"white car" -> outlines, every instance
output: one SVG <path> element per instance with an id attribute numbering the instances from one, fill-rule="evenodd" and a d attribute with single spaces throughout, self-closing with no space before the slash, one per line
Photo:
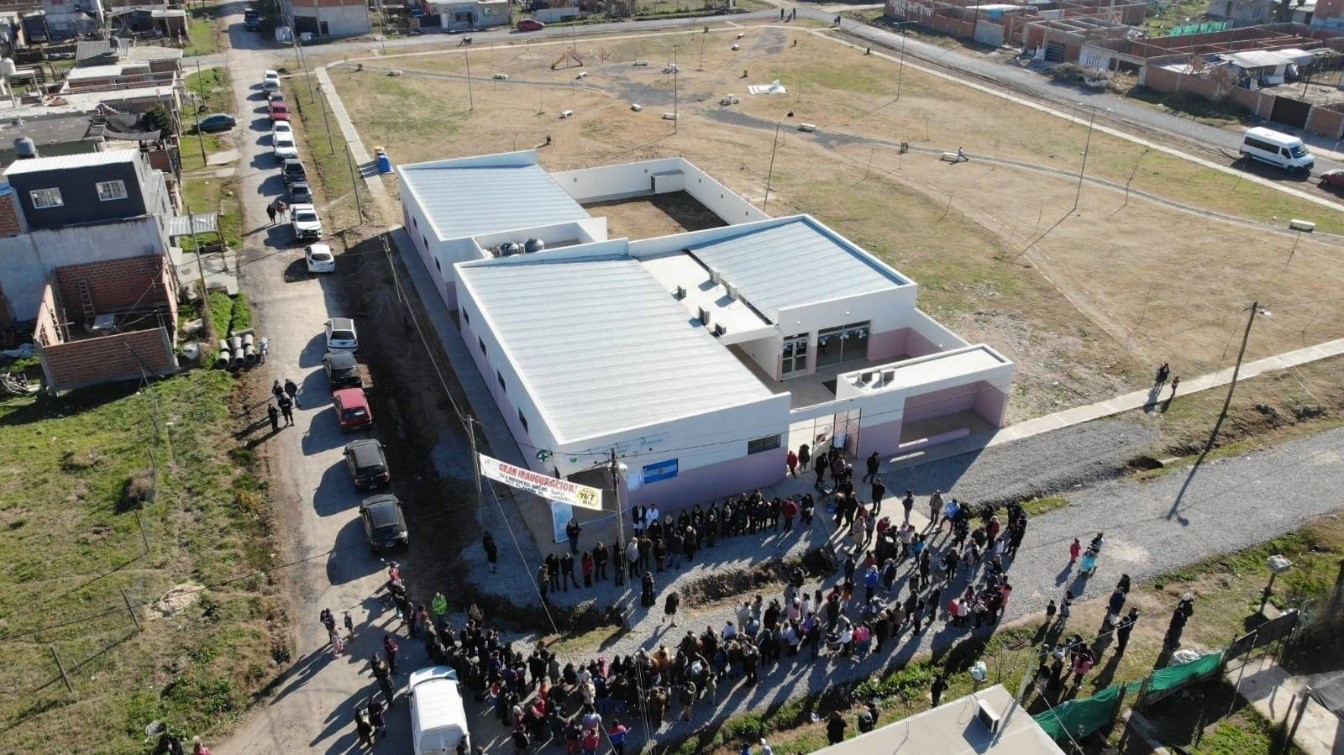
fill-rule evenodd
<path id="1" fill-rule="evenodd" d="M 296 239 L 302 241 L 319 240 L 322 235 L 322 228 L 319 216 L 312 204 L 296 204 L 289 207 L 292 228 Z"/>
<path id="2" fill-rule="evenodd" d="M 285 134 L 293 135 L 293 130 L 292 125 L 287 121 L 275 121 L 272 125 L 272 135 Z"/>
<path id="3" fill-rule="evenodd" d="M 281 88 L 280 79 L 278 72 L 271 70 L 266 70 L 263 75 L 262 88 L 265 92 L 277 91 Z"/>
<path id="4" fill-rule="evenodd" d="M 296 144 L 292 135 L 287 133 L 276 133 L 273 137 L 273 150 L 277 162 L 282 162 L 286 159 L 297 159 L 299 155 Z"/>
<path id="5" fill-rule="evenodd" d="M 311 273 L 335 273 L 335 261 L 329 245 L 325 244 L 313 244 L 307 246 L 305 252 L 307 269 Z"/>
<path id="6" fill-rule="evenodd" d="M 356 351 L 358 347 L 358 339 L 353 319 L 340 317 L 326 320 L 325 329 L 326 342 L 328 351 Z"/>

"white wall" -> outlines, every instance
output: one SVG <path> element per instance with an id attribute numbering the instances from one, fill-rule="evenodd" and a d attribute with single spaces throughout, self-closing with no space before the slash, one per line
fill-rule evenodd
<path id="1" fill-rule="evenodd" d="M 769 219 L 771 217 L 755 207 L 721 183 L 688 161 L 682 160 L 682 169 L 685 174 L 684 190 L 730 225 Z"/>
<path id="2" fill-rule="evenodd" d="M 359 4 L 331 6 L 322 5 L 317 8 L 302 8 L 296 9 L 295 15 L 316 16 L 319 22 L 328 24 L 327 33 L 332 36 L 351 36 L 369 33 L 371 26 L 367 5 Z"/>
<path id="3" fill-rule="evenodd" d="M 47 229 L 0 239 L 0 285 L 9 300 L 15 319 L 28 320 L 36 317 L 44 288 L 51 273 L 57 267 L 139 255 L 165 254 L 166 250 L 157 218 L 144 217 L 136 219 L 105 224 Z"/>
<path id="4" fill-rule="evenodd" d="M 917 308 L 910 314 L 908 325 L 914 332 L 936 346 L 943 352 L 966 347 L 970 344 L 954 332 Z"/>
<path id="5" fill-rule="evenodd" d="M 775 380 L 780 380 L 779 371 L 780 367 L 783 336 L 778 333 L 770 337 L 742 343 L 738 345 L 765 373 Z"/>
<path id="6" fill-rule="evenodd" d="M 650 194 L 654 191 L 653 178 L 655 174 L 680 171 L 683 175 L 680 181 L 669 180 L 658 188 L 660 193 L 684 190 L 725 222 L 732 225 L 769 219 L 765 214 L 684 158 L 676 157 L 555 173 L 554 178 L 579 203 L 589 203 Z"/>

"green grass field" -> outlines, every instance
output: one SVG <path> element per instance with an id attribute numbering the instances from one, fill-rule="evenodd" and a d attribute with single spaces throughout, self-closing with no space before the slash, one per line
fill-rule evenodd
<path id="1" fill-rule="evenodd" d="M 231 440 L 233 377 L 221 372 L 198 371 L 137 388 L 133 384 L 90 388 L 66 399 L 12 399 L 0 405 L 0 533 L 0 641 L 6 661 L 0 676 L 0 753 L 145 752 L 144 727 L 157 719 L 187 736 L 206 732 L 245 708 L 256 689 L 274 673 L 268 621 L 277 619 L 266 578 L 250 577 L 227 583 L 271 564 L 265 488 L 250 472 L 250 453 Z M 152 605 L 177 585 L 190 595 L 179 609 L 159 611 Z M 58 655 L 74 690 L 67 692 L 56 665 Z M 125 601 L 136 607 L 137 629 Z"/>

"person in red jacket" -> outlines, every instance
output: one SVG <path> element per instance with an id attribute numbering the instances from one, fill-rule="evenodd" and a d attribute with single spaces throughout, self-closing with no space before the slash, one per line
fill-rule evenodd
<path id="1" fill-rule="evenodd" d="M 798 504 L 790 498 L 785 500 L 782 506 L 781 512 L 784 519 L 784 525 L 783 530 L 787 532 L 792 530 L 794 520 L 799 511 Z"/>
<path id="2" fill-rule="evenodd" d="M 583 577 L 583 582 L 585 587 L 592 587 L 592 579 L 595 567 L 595 563 L 590 551 L 584 551 L 581 558 L 581 566 Z"/>
<path id="3" fill-rule="evenodd" d="M 799 463 L 799 458 L 796 452 L 790 450 L 787 455 L 786 461 L 790 477 L 797 477 L 797 467 Z"/>

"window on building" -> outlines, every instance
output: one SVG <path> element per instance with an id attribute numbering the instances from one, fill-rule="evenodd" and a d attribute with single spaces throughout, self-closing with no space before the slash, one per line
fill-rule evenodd
<path id="1" fill-rule="evenodd" d="M 527 420 L 520 409 L 518 412 L 518 418 L 524 430 L 527 431 L 529 430 Z"/>
<path id="2" fill-rule="evenodd" d="M 464 321 L 469 324 L 471 322 L 468 310 L 463 309 L 462 314 Z"/>
<path id="3" fill-rule="evenodd" d="M 478 338 L 478 345 L 480 350 L 484 355 L 486 352 L 486 348 L 482 338 Z"/>
<path id="4" fill-rule="evenodd" d="M 58 188 L 31 190 L 30 195 L 34 208 L 39 209 L 53 208 L 63 206 L 63 201 L 61 193 Z"/>
<path id="5" fill-rule="evenodd" d="M 777 449 L 781 448 L 781 434 L 774 434 L 776 435 L 766 436 L 748 441 L 747 451 L 749 455 Z"/>
<path id="6" fill-rule="evenodd" d="M 507 391 L 507 387 L 504 379 L 501 372 L 497 370 L 497 380 L 502 390 Z"/>
<path id="7" fill-rule="evenodd" d="M 870 326 L 868 322 L 854 323 L 839 327 L 825 329 L 818 331 L 816 363 L 818 368 L 841 363 L 867 359 Z"/>
<path id="8" fill-rule="evenodd" d="M 96 185 L 97 191 L 100 201 L 111 201 L 125 199 L 127 195 L 124 181 L 120 180 L 112 180 L 114 181 L 98 182 Z"/>

